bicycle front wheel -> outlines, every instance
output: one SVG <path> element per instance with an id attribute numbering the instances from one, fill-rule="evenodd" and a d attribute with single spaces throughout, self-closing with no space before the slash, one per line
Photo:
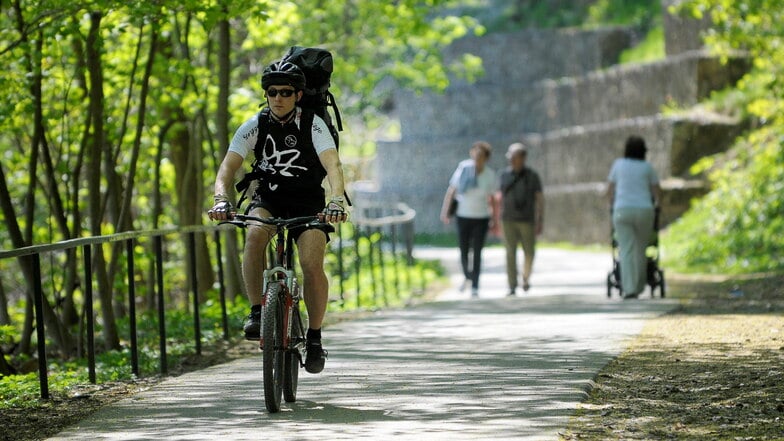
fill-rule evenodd
<path id="1" fill-rule="evenodd" d="M 263 345 L 263 377 L 265 405 L 269 412 L 274 413 L 279 411 L 281 402 L 285 353 L 283 346 L 283 305 L 281 305 L 279 294 L 281 287 L 280 283 L 270 283 L 266 295 L 266 302 L 264 311 L 262 335 L 264 340 Z"/>

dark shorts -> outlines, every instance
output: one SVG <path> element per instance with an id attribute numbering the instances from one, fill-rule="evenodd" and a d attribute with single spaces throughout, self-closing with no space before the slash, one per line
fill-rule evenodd
<path id="1" fill-rule="evenodd" d="M 257 208 L 261 208 L 269 211 L 272 217 L 287 218 L 310 216 L 320 213 L 324 209 L 325 203 L 297 203 L 276 201 L 256 194 L 246 210 L 246 214 Z M 310 227 L 299 227 L 290 229 L 289 234 L 295 242 L 304 231 L 311 229 L 316 229 L 324 232 L 328 243 L 330 239 L 329 233 L 335 232 L 335 228 L 330 225 L 318 225 Z"/>

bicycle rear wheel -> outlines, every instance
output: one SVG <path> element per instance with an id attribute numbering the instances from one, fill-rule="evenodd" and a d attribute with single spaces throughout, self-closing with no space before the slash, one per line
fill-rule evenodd
<path id="1" fill-rule="evenodd" d="M 274 413 L 280 410 L 282 392 L 284 363 L 285 354 L 283 346 L 283 308 L 281 304 L 279 294 L 281 287 L 280 283 L 270 283 L 267 290 L 263 322 L 263 377 L 265 405 L 269 412 Z"/>
<path id="2" fill-rule="evenodd" d="M 303 327 L 301 323 L 301 319 L 297 304 L 295 304 L 292 315 L 290 348 L 286 353 L 284 361 L 284 375 L 283 394 L 285 401 L 290 403 L 296 401 L 297 388 L 301 356 L 301 352 L 299 346 L 304 343 Z"/>

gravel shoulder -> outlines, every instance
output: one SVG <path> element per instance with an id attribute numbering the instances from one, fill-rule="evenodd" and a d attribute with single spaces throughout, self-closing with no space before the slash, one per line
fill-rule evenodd
<path id="1" fill-rule="evenodd" d="M 681 306 L 673 312 L 650 320 L 625 352 L 608 364 L 598 375 L 593 389 L 561 436 L 561 440 L 654 439 L 703 440 L 708 439 L 747 440 L 784 440 L 784 295 L 784 276 L 767 276 L 756 279 L 716 281 L 696 278 L 675 280 L 670 283 L 670 292 L 681 300 Z"/>

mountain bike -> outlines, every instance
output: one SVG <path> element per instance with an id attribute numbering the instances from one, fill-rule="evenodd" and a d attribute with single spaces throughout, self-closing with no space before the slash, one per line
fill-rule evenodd
<path id="1" fill-rule="evenodd" d="M 286 219 L 280 218 L 264 218 L 239 214 L 234 214 L 232 220 L 226 222 L 242 228 L 263 224 L 275 226 L 276 230 L 274 237 L 271 263 L 263 273 L 262 326 L 259 346 L 262 352 L 265 405 L 270 413 L 280 412 L 281 396 L 289 403 L 296 402 L 299 368 L 305 366 L 303 357 L 306 343 L 305 328 L 299 307 L 301 295 L 294 268 L 293 238 L 289 234 L 290 229 L 300 227 L 312 227 L 326 224 L 320 220 L 321 216 L 309 216 Z"/>

